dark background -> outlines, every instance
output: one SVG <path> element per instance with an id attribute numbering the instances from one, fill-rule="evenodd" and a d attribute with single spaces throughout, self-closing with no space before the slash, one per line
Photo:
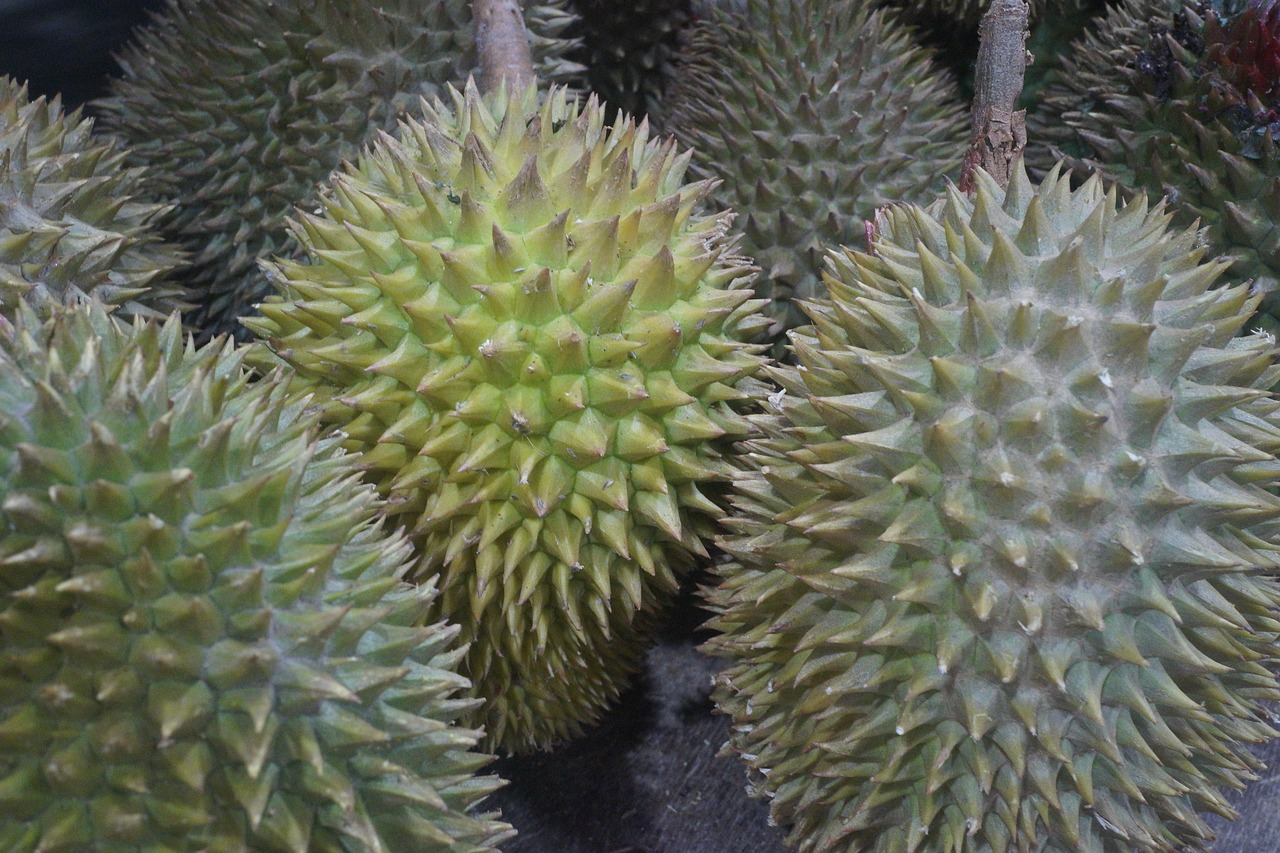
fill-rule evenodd
<path id="1" fill-rule="evenodd" d="M 501 759 L 494 769 L 511 783 L 490 800 L 521 833 L 503 848 L 508 853 L 781 853 L 783 831 L 768 826 L 764 803 L 744 796 L 745 775 L 736 758 L 715 757 L 728 734 L 728 720 L 713 713 L 708 684 L 717 664 L 695 652 L 704 615 L 688 595 L 646 660 L 646 669 L 618 707 L 589 736 L 554 753 Z M 111 54 L 162 0 L 0 0 L 0 73 L 29 81 L 33 95 L 61 93 L 69 107 L 104 93 L 104 81 L 115 69 Z M 1273 772 L 1234 798 L 1243 814 L 1233 825 L 1214 818 L 1221 834 L 1213 853 L 1280 853 L 1280 773 Z M 1273 766 L 1280 765 L 1280 740 L 1266 751 Z"/>
<path id="2" fill-rule="evenodd" d="M 0 0 L 0 72 L 20 80 L 29 80 L 32 96 L 62 94 L 65 104 L 74 105 L 105 93 L 105 79 L 117 69 L 110 53 L 126 41 L 133 26 L 145 20 L 149 12 L 163 6 L 161 0 Z"/>

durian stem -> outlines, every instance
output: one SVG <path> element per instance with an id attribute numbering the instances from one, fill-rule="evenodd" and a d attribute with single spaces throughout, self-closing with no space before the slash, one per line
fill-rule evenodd
<path id="1" fill-rule="evenodd" d="M 1003 186 L 1008 186 L 1012 168 L 1026 144 L 1025 110 L 1013 110 L 1023 88 L 1025 69 L 1031 58 L 1027 50 L 1029 8 L 1026 0 L 993 0 L 980 25 L 980 44 L 976 70 L 975 93 L 972 105 L 972 129 L 969 148 L 965 155 L 959 189 L 968 192 L 973 190 L 973 170 L 980 166 L 989 173 Z"/>
<path id="2" fill-rule="evenodd" d="M 479 84 L 481 91 L 486 93 L 496 91 L 504 78 L 507 82 L 508 90 L 522 90 L 536 80 L 529 41 L 520 0 L 473 0 L 474 37 L 480 64 Z"/>

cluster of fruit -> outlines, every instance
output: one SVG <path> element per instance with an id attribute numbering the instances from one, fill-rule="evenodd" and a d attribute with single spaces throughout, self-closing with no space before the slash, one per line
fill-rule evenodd
<path id="1" fill-rule="evenodd" d="M 698 567 L 709 572 L 710 652 L 728 659 L 713 693 L 756 790 L 803 851 L 1177 851 L 1209 843 L 1203 810 L 1231 813 L 1223 794 L 1260 768 L 1247 747 L 1275 736 L 1267 704 L 1280 699 L 1280 367 L 1263 306 L 1280 280 L 1280 1 L 1122 0 L 1054 58 L 1033 105 L 1027 163 L 1005 188 L 981 171 L 968 195 L 954 188 L 968 130 L 959 87 L 902 13 L 864 0 L 557 0 L 525 11 L 542 87 L 482 92 L 466 78 L 476 63 L 466 0 L 174 0 L 121 57 L 122 75 L 91 121 L 0 80 L 0 850 L 11 851 L 489 851 L 514 832 L 479 803 L 499 785 L 483 752 L 549 748 L 591 725 L 624 688 L 664 607 Z M 934 20 L 973 21 L 980 3 L 936 0 Z M 1072 0 L 1043 0 L 1035 15 L 1069 17 Z"/>

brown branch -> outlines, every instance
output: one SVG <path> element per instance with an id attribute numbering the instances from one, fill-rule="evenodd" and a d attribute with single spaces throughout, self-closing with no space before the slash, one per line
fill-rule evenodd
<path id="1" fill-rule="evenodd" d="M 508 90 L 522 90 L 536 79 L 528 36 L 525 26 L 520 0 L 473 0 L 474 39 L 479 57 L 479 85 L 482 92 L 495 92 L 504 78 L 507 82 Z"/>
<path id="2" fill-rule="evenodd" d="M 973 190 L 973 170 L 979 166 L 988 172 L 1003 186 L 1007 186 L 1012 168 L 1026 144 L 1025 110 L 1014 111 L 1014 106 L 1023 88 L 1025 69 L 1030 57 L 1025 46 L 1028 35 L 1028 3 L 1024 0 L 992 0 L 980 26 L 980 43 L 972 108 L 973 122 L 969 148 L 965 155 L 960 184 L 962 191 Z"/>

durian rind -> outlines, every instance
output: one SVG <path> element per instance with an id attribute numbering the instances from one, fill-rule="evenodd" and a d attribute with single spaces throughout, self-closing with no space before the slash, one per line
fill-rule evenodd
<path id="1" fill-rule="evenodd" d="M 1113 67 L 1109 86 L 1102 88 L 1104 74 L 1081 74 L 1072 80 L 1069 91 L 1089 100 L 1076 103 L 1083 109 L 1061 113 L 1060 121 L 1047 120 L 1061 129 L 1050 137 L 1052 156 L 1060 156 L 1074 144 L 1083 147 L 1083 154 L 1067 158 L 1068 165 L 1085 175 L 1095 171 L 1127 190 L 1168 196 L 1177 225 L 1204 227 L 1211 252 L 1231 257 L 1233 279 L 1250 279 L 1265 296 L 1256 322 L 1276 332 L 1280 306 L 1280 152 L 1270 132 L 1241 133 L 1229 123 L 1235 109 L 1241 109 L 1249 98 L 1212 69 L 1199 67 L 1199 59 L 1168 36 L 1174 13 L 1159 14 L 1164 2 L 1149 10 L 1155 31 L 1122 27 L 1123 8 L 1113 12 L 1114 33 L 1127 34 L 1139 40 L 1114 49 L 1117 60 L 1133 65 L 1142 51 L 1169 51 L 1169 61 L 1160 81 L 1140 67 Z M 1205 25 L 1189 8 L 1181 13 L 1191 19 L 1187 27 L 1199 33 Z M 1062 94 L 1053 106 L 1065 106 L 1067 95 Z"/>
<path id="2" fill-rule="evenodd" d="M 578 21 L 570 31 L 580 33 L 582 45 L 575 53 L 587 70 L 586 77 L 589 88 L 613 110 L 655 121 L 660 114 L 664 92 L 675 74 L 675 61 L 682 34 L 694 16 L 694 0 L 634 0 L 625 4 L 613 0 L 571 0 L 571 6 L 578 14 Z"/>
<path id="3" fill-rule="evenodd" d="M 124 167 L 125 152 L 92 134 L 93 122 L 76 111 L 65 113 L 58 98 L 30 100 L 26 86 L 0 75 L 0 312 L 12 318 L 21 299 L 42 315 L 58 306 L 95 297 L 124 314 L 159 316 L 184 307 L 184 289 L 171 276 L 185 262 L 179 251 L 161 241 L 152 225 L 167 208 L 138 200 L 144 170 Z"/>
<path id="4" fill-rule="evenodd" d="M 469 0 L 384 0 L 374 3 L 333 0 L 173 0 L 122 52 L 123 77 L 113 82 L 112 95 L 97 104 L 105 127 L 130 143 L 132 163 L 149 166 L 148 192 L 176 208 L 165 224 L 166 232 L 193 253 L 196 266 L 193 286 L 201 296 L 190 321 L 206 333 L 244 333 L 237 320 L 271 292 L 257 261 L 289 250 L 285 218 L 295 205 L 311 205 L 314 186 L 381 131 L 391 131 L 402 114 L 416 109 L 419 98 L 443 94 L 446 84 L 461 84 L 476 65 Z M 564 58 L 572 43 L 559 37 L 574 17 L 565 10 L 566 0 L 552 0 L 525 10 L 534 56 L 543 79 L 558 80 L 582 70 Z"/>
<path id="5" fill-rule="evenodd" d="M 785 3 L 750 0 L 742 8 L 713 12 L 693 30 L 680 75 L 670 94 L 669 131 L 696 151 L 689 171 L 698 178 L 721 180 L 713 201 L 742 215 L 737 225 L 745 234 L 743 249 L 763 269 L 756 290 L 772 300 L 765 312 L 774 320 L 773 337 L 805 322 L 796 300 L 811 298 L 821 290 L 822 255 L 829 246 L 865 242 L 864 223 L 878 207 L 893 201 L 927 201 L 941 189 L 942 176 L 960 167 L 968 128 L 957 87 L 907 29 L 859 0 L 797 0 Z"/>
<path id="6" fill-rule="evenodd" d="M 1007 193 L 980 171 L 973 200 L 953 190 L 934 207 L 894 206 L 877 218 L 873 253 L 832 253 L 829 298 L 808 304 L 814 325 L 792 333 L 800 366 L 773 371 L 782 389 L 752 422 L 767 435 L 744 443 L 730 534 L 719 542 L 736 561 L 721 567 L 709 651 L 730 658 L 713 696 L 733 721 L 731 744 L 750 766 L 751 784 L 802 851 L 1034 851 L 1052 853 L 1202 850 L 1213 832 L 1197 812 L 1233 813 L 1219 789 L 1241 786 L 1260 765 L 1244 745 L 1274 737 L 1263 702 L 1277 699 L 1280 497 L 1280 411 L 1266 390 L 1276 378 L 1274 337 L 1235 337 L 1256 301 L 1242 285 L 1211 289 L 1225 265 L 1205 262 L 1195 231 L 1169 230 L 1169 214 L 1140 198 L 1121 208 L 1095 177 L 1075 192 L 1055 168 L 1038 188 L 1016 172 Z"/>
<path id="7" fill-rule="evenodd" d="M 475 703 L 463 698 L 456 627 L 419 624 L 436 592 L 401 581 L 411 546 L 380 526 L 377 498 L 333 440 L 316 444 L 316 423 L 279 373 L 250 385 L 239 356 L 220 340 L 199 350 L 184 345 L 180 323 L 119 325 L 95 305 L 66 310 L 42 326 L 25 306 L 14 325 L 0 324 L 0 450 L 4 528 L 0 548 L 0 849 L 14 853 L 122 853 L 140 850 L 299 853 L 303 851 L 485 851 L 512 833 L 491 815 L 467 813 L 499 780 L 473 774 L 491 759 L 469 752 L 479 734 L 453 723 Z"/>
<path id="8" fill-rule="evenodd" d="M 606 128 L 604 109 L 594 98 L 581 107 L 555 89 L 539 108 L 533 91 L 483 98 L 472 85 L 400 127 L 399 138 L 382 137 L 353 168 L 335 176 L 318 213 L 302 215 L 294 229 L 310 260 L 273 266 L 280 291 L 249 324 L 313 388 L 325 422 L 341 430 L 398 519 L 409 525 L 422 554 L 413 576 L 441 578 L 436 612 L 459 622 L 470 648 L 463 667 L 482 697 L 486 743 L 510 750 L 543 747 L 577 733 L 617 696 L 640 659 L 648 616 L 669 597 L 717 510 L 703 490 L 725 479 L 722 443 L 746 435 L 748 427 L 734 407 L 758 395 L 759 347 L 745 343 L 765 325 L 749 289 L 750 268 L 725 237 L 728 216 L 696 214 L 711 185 L 681 181 L 688 155 L 628 121 Z"/>
<path id="9" fill-rule="evenodd" d="M 1049 73 L 1036 104 L 1027 114 L 1027 159 L 1034 172 L 1046 172 L 1056 161 L 1055 148 L 1073 153 L 1072 148 L 1077 145 L 1075 129 L 1065 118 L 1072 113 L 1086 114 L 1102 105 L 1104 97 L 1128 86 L 1124 69 L 1132 65 L 1141 51 L 1149 45 L 1154 32 L 1172 28 L 1174 15 L 1184 7 L 1184 0 L 1121 0 L 1106 9 L 1058 58 L 1060 66 Z"/>

